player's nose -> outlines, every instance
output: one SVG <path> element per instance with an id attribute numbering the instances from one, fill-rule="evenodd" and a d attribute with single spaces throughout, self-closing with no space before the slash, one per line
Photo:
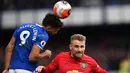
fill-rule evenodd
<path id="1" fill-rule="evenodd" d="M 78 50 L 78 52 L 81 52 L 82 50 L 83 49 L 79 47 Z"/>

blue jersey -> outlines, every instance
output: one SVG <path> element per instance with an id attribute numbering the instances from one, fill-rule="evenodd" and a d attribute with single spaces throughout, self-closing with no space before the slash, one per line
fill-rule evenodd
<path id="1" fill-rule="evenodd" d="M 30 62 L 29 59 L 29 55 L 31 51 L 34 44 L 36 44 L 40 49 L 44 49 L 42 48 L 44 47 L 46 43 L 49 38 L 48 33 L 44 30 L 42 26 L 38 24 L 24 24 L 22 25 L 16 29 L 13 35 L 14 38 L 15 36 L 16 40 L 15 45 L 13 51 L 11 62 L 9 68 L 10 69 L 23 69 L 27 70 L 34 71 L 37 66 L 37 62 Z"/>

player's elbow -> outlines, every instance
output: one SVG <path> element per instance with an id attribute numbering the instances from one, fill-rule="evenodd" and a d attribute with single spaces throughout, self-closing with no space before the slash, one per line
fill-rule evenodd
<path id="1" fill-rule="evenodd" d="M 29 61 L 33 61 L 34 58 L 33 57 L 29 55 Z"/>
<path id="2" fill-rule="evenodd" d="M 29 61 L 37 61 L 36 57 L 32 55 L 29 55 Z"/>

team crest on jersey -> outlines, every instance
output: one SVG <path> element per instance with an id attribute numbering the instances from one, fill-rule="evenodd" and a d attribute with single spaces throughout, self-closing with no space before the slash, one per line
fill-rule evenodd
<path id="1" fill-rule="evenodd" d="M 87 63 L 83 62 L 82 63 L 81 61 L 80 66 L 82 69 L 86 69 L 87 67 Z"/>

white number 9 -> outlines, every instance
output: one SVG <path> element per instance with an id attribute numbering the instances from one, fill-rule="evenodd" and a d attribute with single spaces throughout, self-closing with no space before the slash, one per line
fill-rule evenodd
<path id="1" fill-rule="evenodd" d="M 19 45 L 25 44 L 28 37 L 29 37 L 30 33 L 28 30 L 25 30 L 21 32 L 20 37 L 21 43 Z M 26 36 L 25 37 L 25 35 L 26 35 Z"/>

